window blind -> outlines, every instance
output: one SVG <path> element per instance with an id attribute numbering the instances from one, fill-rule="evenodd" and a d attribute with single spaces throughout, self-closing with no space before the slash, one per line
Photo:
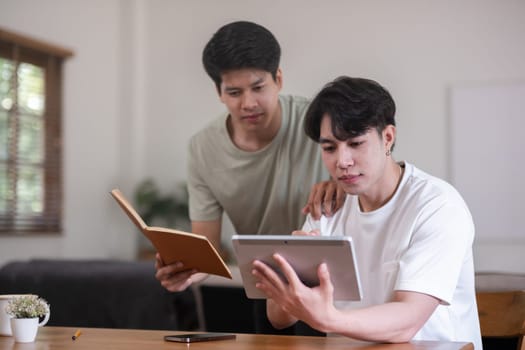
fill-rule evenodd
<path id="1" fill-rule="evenodd" d="M 64 59 L 72 55 L 70 51 L 4 30 L 0 28 L 0 234 L 49 233 L 61 232 L 62 212 L 62 139 L 61 130 L 62 66 Z"/>

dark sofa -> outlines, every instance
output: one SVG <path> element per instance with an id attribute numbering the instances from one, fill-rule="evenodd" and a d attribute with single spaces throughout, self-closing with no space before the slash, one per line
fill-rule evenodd
<path id="1" fill-rule="evenodd" d="M 12 294 L 33 293 L 45 298 L 51 305 L 51 315 L 48 325 L 59 326 L 175 330 L 195 330 L 199 327 L 194 294 L 191 289 L 178 293 L 167 292 L 154 277 L 155 269 L 152 261 L 141 261 L 135 262 L 108 260 L 30 260 L 10 262 L 0 268 L 0 294 Z"/>

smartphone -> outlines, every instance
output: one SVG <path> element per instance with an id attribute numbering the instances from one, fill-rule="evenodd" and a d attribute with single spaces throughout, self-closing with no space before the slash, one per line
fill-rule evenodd
<path id="1" fill-rule="evenodd" d="M 166 341 L 176 342 L 189 343 L 203 341 L 221 340 L 230 339 L 235 339 L 237 335 L 226 333 L 190 333 L 186 334 L 168 335 L 164 337 L 165 342 Z"/>

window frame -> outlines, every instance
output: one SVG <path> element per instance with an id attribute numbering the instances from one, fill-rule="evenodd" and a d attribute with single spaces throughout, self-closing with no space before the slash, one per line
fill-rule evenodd
<path id="1" fill-rule="evenodd" d="M 44 82 L 45 106 L 43 114 L 44 127 L 43 196 L 43 212 L 39 215 L 31 215 L 22 219 L 24 223 L 20 228 L 17 223 L 19 215 L 16 210 L 0 213 L 0 236 L 34 234 L 60 234 L 62 230 L 62 194 L 63 190 L 62 157 L 63 153 L 62 136 L 62 70 L 65 59 L 73 55 L 73 51 L 10 31 L 0 27 L 0 56 L 13 61 L 17 67 L 19 63 L 27 63 L 44 68 Z M 18 113 L 16 108 L 7 113 Z M 14 162 L 17 163 L 16 156 Z"/>

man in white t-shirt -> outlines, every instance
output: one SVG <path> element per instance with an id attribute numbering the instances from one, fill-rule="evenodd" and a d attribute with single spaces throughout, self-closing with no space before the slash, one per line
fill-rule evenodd
<path id="1" fill-rule="evenodd" d="M 404 342 L 412 340 L 440 340 L 472 342 L 477 350 L 482 348 L 475 293 L 472 249 L 474 226 L 470 212 L 460 194 L 449 184 L 420 170 L 406 162 L 396 162 L 391 155 L 396 138 L 395 104 L 388 91 L 374 81 L 358 78 L 340 77 L 324 87 L 310 105 L 305 118 L 305 131 L 309 137 L 321 144 L 323 161 L 330 174 L 348 194 L 343 208 L 331 217 L 323 217 L 318 221 L 308 218 L 302 230 L 294 234 L 349 235 L 353 239 L 362 284 L 363 301 L 343 304 L 333 300 L 333 288 L 326 264 L 320 264 L 318 271 L 320 286 L 310 288 L 302 284 L 289 264 L 278 254 L 274 258 L 286 277 L 286 283 L 270 268 L 260 261 L 254 261 L 254 274 L 259 280 L 258 287 L 268 295 L 267 312 L 270 321 L 275 328 L 287 327 L 300 320 L 321 331 L 369 341 L 388 342 Z"/>

